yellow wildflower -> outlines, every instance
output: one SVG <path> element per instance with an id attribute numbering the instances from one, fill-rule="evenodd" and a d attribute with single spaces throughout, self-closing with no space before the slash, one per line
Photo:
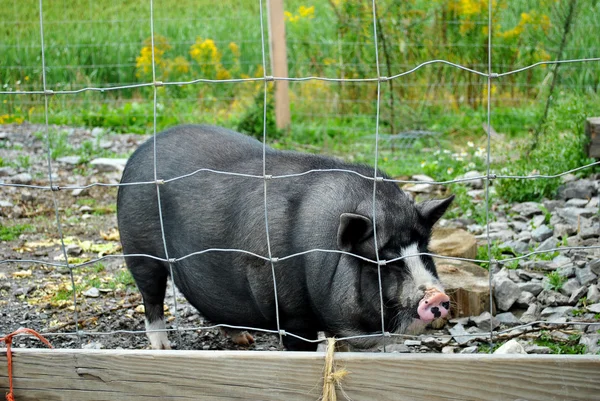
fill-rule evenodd
<path id="1" fill-rule="evenodd" d="M 182 56 L 177 56 L 173 61 L 172 67 L 176 73 L 180 74 L 184 74 L 188 73 L 190 68 L 188 60 L 187 60 Z"/>
<path id="2" fill-rule="evenodd" d="M 230 42 L 229 44 L 229 48 L 235 58 L 239 58 L 240 56 L 240 50 L 238 45 L 234 42 Z"/>
<path id="3" fill-rule="evenodd" d="M 230 75 L 229 71 L 221 66 L 220 66 L 217 68 L 216 79 L 223 80 L 230 79 L 231 77 L 231 73 Z"/>
<path id="4" fill-rule="evenodd" d="M 314 18 L 314 14 L 315 8 L 314 6 L 307 7 L 303 6 L 300 6 L 298 10 L 299 15 L 304 18 L 308 18 L 310 19 Z"/>

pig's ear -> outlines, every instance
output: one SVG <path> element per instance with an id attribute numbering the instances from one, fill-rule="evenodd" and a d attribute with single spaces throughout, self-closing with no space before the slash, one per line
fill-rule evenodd
<path id="1" fill-rule="evenodd" d="M 373 230 L 372 221 L 363 215 L 351 213 L 342 213 L 340 216 L 340 221 L 337 236 L 337 240 L 338 248 L 343 251 L 350 252 L 356 251 L 361 249 L 364 242 L 369 238 L 373 238 Z"/>
<path id="2" fill-rule="evenodd" d="M 421 203 L 416 206 L 420 214 L 425 221 L 425 224 L 430 228 L 439 220 L 446 211 L 454 199 L 454 194 L 449 197 L 444 199 L 438 199 L 426 201 Z"/>

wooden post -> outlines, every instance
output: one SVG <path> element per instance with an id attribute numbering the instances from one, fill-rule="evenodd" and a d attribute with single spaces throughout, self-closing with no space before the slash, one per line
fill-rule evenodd
<path id="1" fill-rule="evenodd" d="M 285 33 L 284 7 L 283 0 L 268 0 L 268 9 L 269 21 L 271 65 L 274 77 L 288 77 L 287 51 Z M 275 81 L 275 104 L 276 124 L 278 129 L 288 129 L 291 120 L 290 113 L 289 88 L 289 81 Z"/>
<path id="2" fill-rule="evenodd" d="M 590 139 L 588 150 L 588 156 L 596 159 L 600 159 L 600 117 L 592 117 L 587 119 L 586 124 L 585 130 L 586 134 Z"/>

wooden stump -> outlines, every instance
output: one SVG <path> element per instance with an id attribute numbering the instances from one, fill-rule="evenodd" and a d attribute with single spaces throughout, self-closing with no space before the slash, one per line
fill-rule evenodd
<path id="1" fill-rule="evenodd" d="M 473 263 L 464 261 L 443 259 L 436 258 L 435 260 L 439 276 L 441 281 L 444 286 L 446 294 L 451 298 L 451 314 L 453 318 L 471 316 L 479 316 L 482 312 L 490 310 L 490 299 L 489 292 L 488 271 Z"/>
<path id="2" fill-rule="evenodd" d="M 591 117 L 586 120 L 586 125 L 585 129 L 586 135 L 590 138 L 590 142 L 588 146 L 588 156 L 592 158 L 600 159 L 600 117 Z"/>

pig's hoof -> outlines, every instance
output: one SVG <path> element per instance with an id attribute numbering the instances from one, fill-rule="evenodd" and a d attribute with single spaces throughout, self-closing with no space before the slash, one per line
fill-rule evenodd
<path id="1" fill-rule="evenodd" d="M 229 329 L 221 328 L 222 333 L 227 336 L 228 335 L 231 339 L 234 344 L 241 346 L 248 346 L 254 343 L 255 341 L 252 335 L 251 335 L 246 331 L 242 331 L 233 329 Z"/>

